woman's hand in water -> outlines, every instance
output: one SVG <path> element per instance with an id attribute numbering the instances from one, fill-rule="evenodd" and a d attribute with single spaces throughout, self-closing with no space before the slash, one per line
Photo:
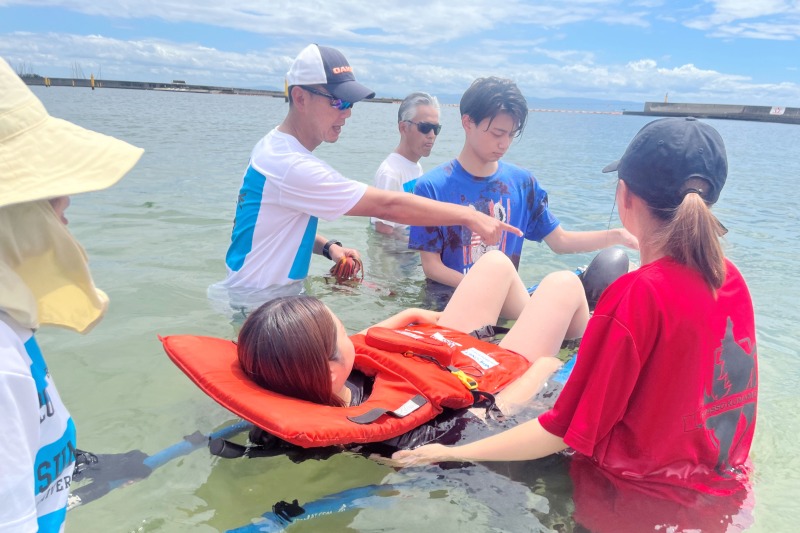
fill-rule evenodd
<path id="1" fill-rule="evenodd" d="M 412 450 L 403 450 L 396 452 L 392 455 L 392 462 L 396 466 L 406 467 L 411 466 L 424 465 L 439 462 L 457 460 L 458 458 L 454 452 L 458 447 L 449 447 L 439 444 L 428 444 Z"/>

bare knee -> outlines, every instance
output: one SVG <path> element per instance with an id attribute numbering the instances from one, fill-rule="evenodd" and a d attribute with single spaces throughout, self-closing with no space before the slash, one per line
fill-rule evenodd
<path id="1" fill-rule="evenodd" d="M 566 298 L 573 298 L 581 300 L 585 300 L 585 292 L 579 277 L 574 272 L 568 271 L 558 271 L 549 274 L 541 281 L 540 287 L 546 286 L 551 287 Z"/>
<path id="2" fill-rule="evenodd" d="M 481 264 L 485 268 L 496 270 L 500 272 L 512 271 L 516 273 L 516 269 L 510 259 L 501 250 L 492 250 L 487 252 L 482 256 L 478 260 L 473 267 L 474 268 Z"/>

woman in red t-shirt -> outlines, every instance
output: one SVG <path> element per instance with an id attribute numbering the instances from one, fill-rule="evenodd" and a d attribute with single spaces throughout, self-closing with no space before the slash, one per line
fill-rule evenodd
<path id="1" fill-rule="evenodd" d="M 719 497 L 741 492 L 746 480 L 746 461 L 754 433 L 757 395 L 757 364 L 753 307 L 748 288 L 736 267 L 724 257 L 719 239 L 727 232 L 708 208 L 716 202 L 728 174 L 724 143 L 715 129 L 693 118 L 669 118 L 650 122 L 635 137 L 620 160 L 606 167 L 603 172 L 617 171 L 619 178 L 616 197 L 623 225 L 639 240 L 642 267 L 616 280 L 603 294 L 585 332 L 574 370 L 553 409 L 537 418 L 498 435 L 460 446 L 449 447 L 433 444 L 393 455 L 403 465 L 455 460 L 502 461 L 535 459 L 570 448 L 616 484 L 668 488 Z M 659 497 L 672 498 L 662 490 Z"/>

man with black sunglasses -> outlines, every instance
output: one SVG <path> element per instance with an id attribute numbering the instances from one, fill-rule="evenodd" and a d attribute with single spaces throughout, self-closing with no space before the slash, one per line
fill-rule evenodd
<path id="1" fill-rule="evenodd" d="M 489 242 L 468 228 L 460 225 L 432 225 L 418 224 L 410 228 L 409 248 L 420 251 L 423 270 L 427 278 L 446 286 L 455 287 L 478 259 L 489 250 L 499 249 L 507 255 L 518 269 L 524 239 L 543 241 L 557 254 L 587 252 L 619 244 L 638 249 L 637 240 L 624 228 L 595 231 L 568 231 L 561 228 L 559 220 L 549 211 L 547 194 L 530 171 L 501 160 L 515 138 L 523 132 L 528 113 L 527 101 L 512 80 L 490 77 L 475 80 L 460 99 L 460 111 L 466 140 L 458 157 L 428 172 L 417 180 L 415 195 L 469 207 L 492 216 L 521 230 L 525 234 L 507 234 L 499 243 Z"/>
<path id="2" fill-rule="evenodd" d="M 359 257 L 356 250 L 344 247 L 336 239 L 328 239 L 317 232 L 318 219 L 333 220 L 345 215 L 373 217 L 400 223 L 456 224 L 468 227 L 488 242 L 497 243 L 506 232 L 520 234 L 519 230 L 503 222 L 466 207 L 438 202 L 403 193 L 380 190 L 347 178 L 311 153 L 323 142 L 336 143 L 355 102 L 374 97 L 374 92 L 357 82 L 352 68 L 342 53 L 332 48 L 312 44 L 299 53 L 287 74 L 289 110 L 284 120 L 257 143 L 253 150 L 240 187 L 230 245 L 226 257 L 227 278 L 209 288 L 210 298 L 228 302 L 232 308 L 245 314 L 267 301 L 283 295 L 299 294 L 309 270 L 312 252 L 337 262 L 346 256 Z"/>
<path id="3" fill-rule="evenodd" d="M 400 105 L 398 112 L 398 128 L 400 135 L 400 142 L 393 152 L 382 162 L 375 175 L 374 180 L 375 188 L 400 192 L 412 193 L 418 177 L 423 174 L 420 158 L 429 156 L 441 128 L 439 121 L 439 102 L 435 97 L 423 92 L 414 92 L 407 96 Z M 394 236 L 399 239 L 408 240 L 408 225 L 371 217 L 377 232 Z"/>

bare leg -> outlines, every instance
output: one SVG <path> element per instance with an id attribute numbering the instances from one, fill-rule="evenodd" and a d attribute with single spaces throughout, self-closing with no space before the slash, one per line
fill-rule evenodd
<path id="1" fill-rule="evenodd" d="M 500 345 L 523 355 L 532 362 L 531 367 L 521 376 L 496 396 L 497 406 L 507 415 L 513 415 L 526 405 L 536 395 L 550 375 L 561 366 L 561 361 L 554 357 L 558 352 L 563 339 L 578 337 L 582 335 L 589 318 L 589 312 L 584 290 L 579 278 L 571 272 L 556 272 L 545 277 L 531 297 L 529 302 L 509 333 L 501 340 Z"/>
<path id="2" fill-rule="evenodd" d="M 589 312 L 583 287 L 578 277 L 570 272 L 563 271 L 552 273 L 545 277 L 531 297 L 511 330 L 500 342 L 500 346 L 524 355 L 532 362 L 542 357 L 555 356 L 559 351 L 562 341 L 566 338 L 576 338 L 582 335 L 589 318 Z"/>
<path id="3" fill-rule="evenodd" d="M 459 284 L 438 321 L 439 325 L 465 332 L 469 332 L 488 324 L 495 325 L 499 317 L 515 319 L 520 316 L 530 300 L 528 293 L 510 259 L 499 251 L 490 251 L 479 259 Z"/>

